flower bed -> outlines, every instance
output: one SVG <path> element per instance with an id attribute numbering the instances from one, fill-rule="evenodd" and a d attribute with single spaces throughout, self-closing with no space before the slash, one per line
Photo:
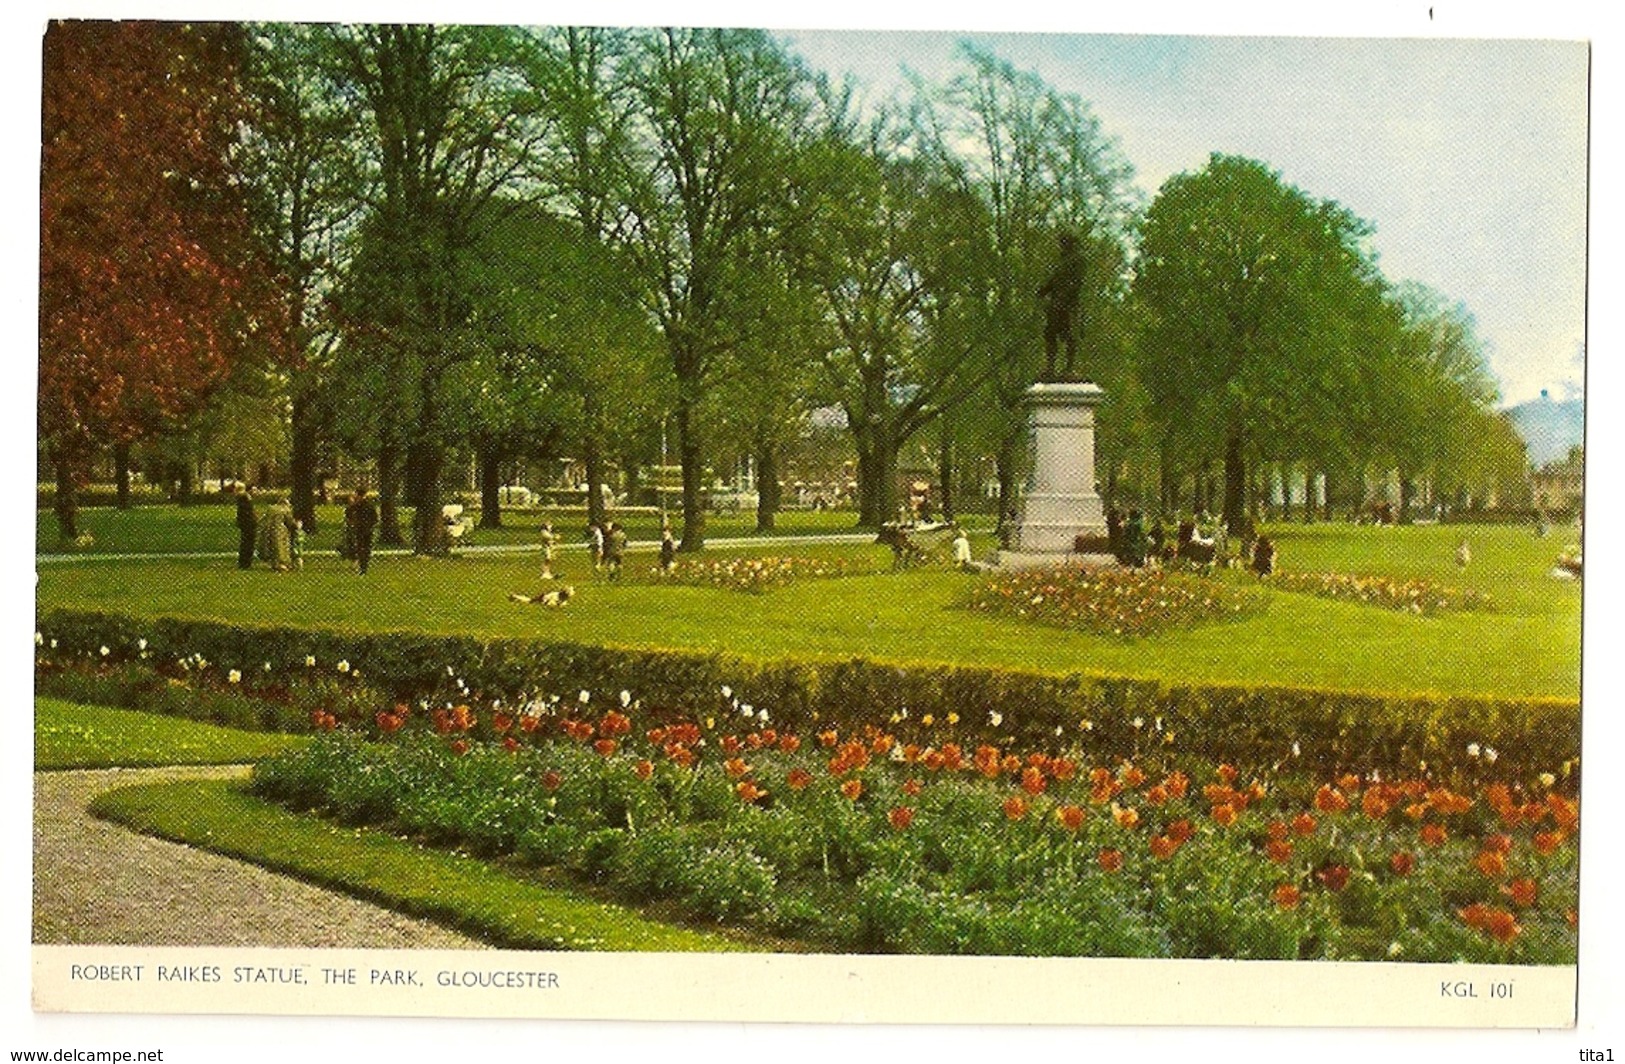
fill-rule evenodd
<path id="1" fill-rule="evenodd" d="M 1453 588 L 1422 579 L 1398 580 L 1377 576 L 1330 573 L 1304 573 L 1280 572 L 1270 578 L 1270 584 L 1280 590 L 1376 606 L 1421 615 L 1429 615 L 1450 611 L 1485 610 L 1492 608 L 1489 597 L 1477 591 Z"/>
<path id="2" fill-rule="evenodd" d="M 977 585 L 968 606 L 976 611 L 1102 635 L 1132 639 L 1217 621 L 1237 619 L 1261 611 L 1266 603 L 1261 595 L 1211 578 L 1174 574 L 1158 569 L 1091 569 L 1065 567 L 1004 572 Z"/>
<path id="3" fill-rule="evenodd" d="M 869 571 L 868 567 L 843 558 L 822 559 L 794 556 L 777 557 L 743 557 L 708 561 L 702 560 L 679 559 L 670 571 L 662 574 L 662 581 L 683 585 L 711 587 L 750 593 L 760 593 L 803 580 L 834 578 Z"/>
<path id="4" fill-rule="evenodd" d="M 763 710 L 724 697 L 716 714 L 692 720 L 646 709 L 627 691 L 605 701 L 585 691 L 573 699 L 537 699 L 517 706 L 393 706 L 359 727 L 319 721 L 327 736 L 259 766 L 252 787 L 265 798 L 479 854 L 565 869 L 636 901 L 661 901 L 697 919 L 747 926 L 849 950 L 980 954 L 1309 958 L 1573 964 L 1576 948 L 1578 802 L 1560 768 L 1511 782 L 1482 783 L 1471 773 L 1384 779 L 1371 772 L 1324 780 L 1294 764 L 1252 768 L 1157 752 L 1130 760 L 1088 762 L 1080 752 L 908 742 L 882 727 L 785 731 Z"/>

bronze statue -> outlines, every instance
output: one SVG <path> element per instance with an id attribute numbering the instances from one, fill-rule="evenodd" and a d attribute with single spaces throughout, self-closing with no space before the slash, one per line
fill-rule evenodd
<path id="1" fill-rule="evenodd" d="M 1072 323 L 1083 282 L 1083 265 L 1076 236 L 1063 233 L 1060 237 L 1060 256 L 1056 267 L 1036 292 L 1044 308 L 1045 320 L 1044 339 L 1046 360 L 1042 381 L 1073 380 L 1076 362 L 1076 342 Z M 1064 341 L 1066 355 L 1062 376 L 1056 376 L 1057 347 Z"/>

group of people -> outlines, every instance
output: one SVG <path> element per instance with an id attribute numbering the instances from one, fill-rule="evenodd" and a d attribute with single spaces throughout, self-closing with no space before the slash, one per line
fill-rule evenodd
<path id="1" fill-rule="evenodd" d="M 610 580 L 617 580 L 621 573 L 628 541 L 623 527 L 616 521 L 608 521 L 601 523 L 589 523 L 586 538 L 592 558 L 594 571 L 605 573 Z"/>
<path id="2" fill-rule="evenodd" d="M 304 522 L 294 516 L 291 505 L 280 500 L 272 504 L 263 517 L 257 512 L 252 490 L 246 483 L 236 486 L 236 526 L 239 534 L 238 567 L 243 570 L 252 569 L 256 556 L 274 571 L 302 570 L 307 536 Z M 339 555 L 356 561 L 359 573 L 365 574 L 368 569 L 378 517 L 377 507 L 369 493 L 357 490 L 348 497 L 345 504 L 344 533 Z"/>
<path id="3" fill-rule="evenodd" d="M 303 522 L 293 516 L 291 507 L 285 502 L 274 502 L 262 519 L 256 510 L 251 488 L 239 484 L 236 489 L 236 525 L 239 535 L 238 566 L 244 570 L 251 569 L 256 557 L 277 572 L 303 568 L 303 558 L 306 535 Z"/>

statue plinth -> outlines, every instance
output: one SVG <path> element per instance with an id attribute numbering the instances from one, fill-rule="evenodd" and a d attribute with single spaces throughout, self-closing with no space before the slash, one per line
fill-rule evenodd
<path id="1" fill-rule="evenodd" d="M 1025 398 L 1028 422 L 1030 471 L 1008 550 L 999 552 L 995 563 L 1003 567 L 1063 564 L 1116 564 L 1109 555 L 1076 553 L 1076 543 L 1079 535 L 1103 541 L 1107 532 L 1103 503 L 1095 488 L 1094 453 L 1095 409 L 1103 397 L 1103 389 L 1092 383 L 1038 383 L 1030 387 Z"/>

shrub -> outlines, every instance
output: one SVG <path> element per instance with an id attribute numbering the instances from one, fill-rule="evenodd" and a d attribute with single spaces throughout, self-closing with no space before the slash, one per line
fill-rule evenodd
<path id="1" fill-rule="evenodd" d="M 41 615 L 37 675 L 42 692 L 134 708 L 246 718 L 249 714 L 193 692 L 220 687 L 225 668 L 243 668 L 242 697 L 256 700 L 261 722 L 308 729 L 308 706 L 329 705 L 352 724 L 400 702 L 418 714 L 449 699 L 517 706 L 553 698 L 566 709 L 581 689 L 596 693 L 595 708 L 628 689 L 651 719 L 732 718 L 747 704 L 778 726 L 813 730 L 832 726 L 848 729 L 898 716 L 893 730 L 903 742 L 1013 745 L 1060 742 L 1096 756 L 1138 757 L 1164 750 L 1170 733 L 1212 759 L 1265 764 L 1291 756 L 1307 770 L 1333 775 L 1346 766 L 1409 771 L 1424 763 L 1437 769 L 1463 764 L 1469 747 L 1494 746 L 1499 760 L 1470 766 L 1476 773 L 1509 777 L 1552 769 L 1576 757 L 1580 745 L 1578 704 L 1572 699 L 1383 694 L 1268 685 L 1178 683 L 1077 673 L 1061 676 L 983 667 L 912 667 L 863 660 L 763 662 L 698 651 L 632 650 L 561 643 L 391 633 L 365 634 L 237 627 L 208 621 L 136 620 L 115 615 L 54 611 Z M 182 670 L 178 662 L 200 658 L 209 665 Z"/>

